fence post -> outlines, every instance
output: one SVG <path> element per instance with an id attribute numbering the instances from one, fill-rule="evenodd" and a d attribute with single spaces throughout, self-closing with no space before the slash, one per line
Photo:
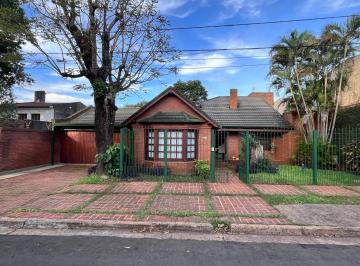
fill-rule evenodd
<path id="1" fill-rule="evenodd" d="M 133 167 L 134 161 L 134 130 L 132 129 L 130 129 L 129 134 L 130 132 L 129 136 L 130 134 L 129 138 L 130 142 L 130 162 Z"/>
<path id="2" fill-rule="evenodd" d="M 227 163 L 229 160 L 228 149 L 229 147 L 228 146 L 229 132 L 226 132 L 225 135 L 225 139 L 224 137 L 225 141 L 225 158 L 224 158 Z"/>
<path id="3" fill-rule="evenodd" d="M 245 138 L 245 183 L 250 183 L 250 136 L 249 131 L 246 131 Z"/>
<path id="4" fill-rule="evenodd" d="M 164 130 L 164 176 L 167 177 L 168 177 L 168 142 L 167 144 L 168 137 L 167 135 L 168 131 L 166 130 Z"/>
<path id="5" fill-rule="evenodd" d="M 55 131 L 54 127 L 51 131 L 51 163 L 50 161 L 51 165 L 54 165 L 55 163 L 55 153 L 54 155 L 55 151 L 55 133 L 54 129 Z"/>
<path id="6" fill-rule="evenodd" d="M 211 129 L 211 150 L 210 167 L 210 176 L 211 182 L 215 182 L 216 181 L 215 172 L 215 162 L 216 160 L 215 155 L 216 157 L 215 150 L 215 129 Z"/>
<path id="7" fill-rule="evenodd" d="M 124 155 L 125 135 L 125 128 L 122 127 L 120 130 L 120 168 L 119 166 L 120 177 L 124 176 L 123 175 L 124 169 Z"/>
<path id="8" fill-rule="evenodd" d="M 312 168 L 313 178 L 312 182 L 315 186 L 317 183 L 317 179 L 318 161 L 318 132 L 315 130 L 313 130 L 312 135 Z"/>

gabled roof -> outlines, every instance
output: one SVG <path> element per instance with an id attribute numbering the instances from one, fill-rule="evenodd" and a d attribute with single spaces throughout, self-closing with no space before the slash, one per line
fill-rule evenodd
<path id="1" fill-rule="evenodd" d="M 141 123 L 202 123 L 206 121 L 210 123 L 215 127 L 239 129 L 293 129 L 292 125 L 261 97 L 251 96 L 242 96 L 238 97 L 238 109 L 229 109 L 229 96 L 224 96 L 216 97 L 202 103 L 200 107 L 194 105 L 177 92 L 170 88 L 164 91 L 143 107 L 132 107 L 120 108 L 116 111 L 115 122 L 116 127 L 126 126 L 137 119 Z M 140 117 L 144 112 L 153 106 L 164 97 L 170 94 L 174 95 L 198 114 L 200 118 L 192 116 L 183 112 L 165 112 L 161 111 L 149 117 Z M 80 111 L 65 119 L 57 120 L 55 126 L 59 127 L 78 128 L 94 128 L 95 110 L 91 107 Z"/>
<path id="2" fill-rule="evenodd" d="M 141 123 L 187 123 L 191 124 L 198 123 L 203 123 L 206 121 L 193 116 L 192 116 L 184 112 L 159 112 L 149 117 L 142 118 L 138 120 Z"/>
<path id="3" fill-rule="evenodd" d="M 58 127 L 94 127 L 95 121 L 95 108 L 93 107 L 89 107 L 87 108 L 82 110 L 65 119 L 57 120 L 56 121 L 55 126 Z M 129 117 L 139 109 L 139 107 L 127 107 L 123 108 L 118 108 L 118 109 L 115 114 L 115 127 L 119 127 L 123 121 Z"/>
<path id="4" fill-rule="evenodd" d="M 142 114 L 166 96 L 171 94 L 174 95 L 194 111 L 201 117 L 206 121 L 213 125 L 214 127 L 218 127 L 217 123 L 209 116 L 194 104 L 188 100 L 179 93 L 174 90 L 174 89 L 170 87 L 161 93 L 148 103 L 136 112 L 123 122 L 123 126 L 127 126 L 128 125 L 136 119 Z"/>
<path id="5" fill-rule="evenodd" d="M 238 109 L 229 109 L 229 96 L 220 96 L 201 103 L 201 109 L 206 113 L 222 127 L 225 128 L 251 128 L 255 129 L 260 128 L 272 128 L 291 129 L 292 127 L 290 123 L 285 119 L 271 106 L 261 97 L 249 96 L 238 96 Z"/>

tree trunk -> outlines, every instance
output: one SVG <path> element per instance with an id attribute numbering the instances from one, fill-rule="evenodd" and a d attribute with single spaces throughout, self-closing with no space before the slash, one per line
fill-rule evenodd
<path id="1" fill-rule="evenodd" d="M 94 99 L 95 103 L 95 127 L 96 137 L 95 135 L 96 141 L 96 153 L 99 154 L 104 153 L 109 146 L 113 144 L 113 138 L 116 108 L 115 103 L 115 97 L 107 93 L 105 96 L 98 97 Z M 105 169 L 103 163 L 97 161 L 97 174 L 105 174 Z"/>
<path id="2" fill-rule="evenodd" d="M 329 144 L 331 144 L 335 128 L 336 120 L 339 108 L 340 99 L 341 95 L 343 78 L 344 74 L 344 64 L 346 63 L 346 59 L 348 47 L 348 45 L 346 41 L 343 58 L 343 64 L 342 62 L 341 68 L 339 84 L 336 97 L 336 103 L 335 110 L 331 127 L 330 135 L 328 141 Z"/>
<path id="3" fill-rule="evenodd" d="M 302 120 L 300 112 L 296 99 L 292 86 L 291 85 L 289 86 L 290 90 L 290 91 L 292 95 L 293 100 L 295 105 L 299 120 L 300 120 L 302 131 L 303 129 L 304 140 L 307 145 L 307 138 L 305 132 L 304 126 Z M 291 80 L 289 80 L 289 84 L 290 84 L 291 84 Z"/>

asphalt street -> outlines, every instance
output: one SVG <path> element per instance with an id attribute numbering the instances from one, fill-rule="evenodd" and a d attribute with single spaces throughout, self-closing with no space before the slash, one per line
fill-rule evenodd
<path id="1" fill-rule="evenodd" d="M 350 265 L 360 265 L 360 246 L 315 245 L 293 244 L 243 243 L 219 241 L 173 240 L 164 240 L 131 238 L 84 236 L 0 236 L 0 265 L 158 265 L 248 265 L 310 265 L 323 266 L 339 265 L 343 266 Z"/>

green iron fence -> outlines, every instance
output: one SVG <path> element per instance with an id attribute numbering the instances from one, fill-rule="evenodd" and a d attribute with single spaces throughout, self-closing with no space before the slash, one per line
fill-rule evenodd
<path id="1" fill-rule="evenodd" d="M 305 140 L 304 136 L 295 132 L 281 129 L 253 130 L 212 130 L 210 136 L 202 133 L 197 128 L 169 129 L 156 129 L 149 127 L 141 130 L 122 128 L 120 134 L 119 154 L 113 163 L 118 165 L 115 175 L 122 178 L 138 178 L 143 179 L 161 178 L 165 180 L 188 181 L 197 180 L 197 173 L 194 166 L 196 161 L 203 159 L 209 166 L 208 180 L 213 181 L 226 182 L 231 175 L 238 175 L 241 180 L 247 183 L 282 184 L 360 185 L 360 128 L 335 129 L 331 142 L 323 142 L 321 134 L 315 131 Z"/>
<path id="2" fill-rule="evenodd" d="M 251 132 L 249 134 L 248 142 L 244 142 L 248 150 L 250 151 L 246 161 L 245 170 L 239 174 L 245 176 L 241 179 L 251 183 L 286 184 L 352 185 L 360 185 L 360 129 L 356 128 L 340 128 L 335 130 L 331 141 L 326 141 L 322 139 L 317 131 L 313 131 L 311 137 L 306 139 L 301 135 L 290 132 L 273 131 Z M 247 179 L 247 170 L 249 174 Z"/>

